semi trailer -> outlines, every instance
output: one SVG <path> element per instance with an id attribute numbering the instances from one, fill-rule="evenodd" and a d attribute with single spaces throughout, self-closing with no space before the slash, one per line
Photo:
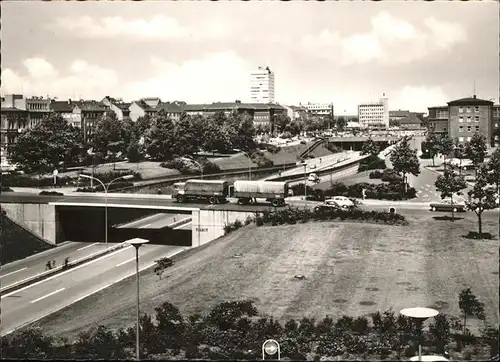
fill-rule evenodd
<path id="1" fill-rule="evenodd" d="M 229 186 L 227 181 L 221 180 L 188 180 L 184 182 L 175 183 L 172 197 L 179 203 L 187 202 L 193 200 L 208 200 L 210 204 L 222 203 L 227 201 Z"/>
<path id="2" fill-rule="evenodd" d="M 288 182 L 258 181 L 254 181 L 238 180 L 234 182 L 233 196 L 238 199 L 238 204 L 249 204 L 257 198 L 264 198 L 274 206 L 276 207 L 285 204 L 285 198 L 288 194 Z"/>

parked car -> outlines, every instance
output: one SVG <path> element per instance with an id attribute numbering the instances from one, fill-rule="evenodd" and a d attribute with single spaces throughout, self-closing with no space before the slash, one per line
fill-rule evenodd
<path id="1" fill-rule="evenodd" d="M 342 208 L 337 202 L 330 199 L 329 200 L 325 200 L 323 204 L 315 206 L 314 209 L 314 211 L 330 210 L 333 209 L 338 210 L 342 210 Z"/>
<path id="2" fill-rule="evenodd" d="M 328 201 L 328 203 L 336 203 L 340 208 L 345 209 L 349 209 L 355 207 L 355 205 L 353 201 L 347 197 L 343 196 L 335 196 L 326 200 L 325 201 L 325 205 Z"/>
<path id="3" fill-rule="evenodd" d="M 308 177 L 308 181 L 313 182 L 318 182 L 320 179 L 318 175 L 314 173 L 310 173 Z"/>
<path id="4" fill-rule="evenodd" d="M 464 212 L 466 211 L 466 207 L 464 202 L 453 201 L 450 199 L 445 199 L 438 202 L 434 202 L 430 203 L 430 210 L 433 211 Z"/>

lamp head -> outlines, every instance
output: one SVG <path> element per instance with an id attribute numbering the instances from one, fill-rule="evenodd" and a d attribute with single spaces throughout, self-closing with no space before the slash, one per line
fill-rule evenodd
<path id="1" fill-rule="evenodd" d="M 127 243 L 134 246 L 134 247 L 139 248 L 140 246 L 149 242 L 149 240 L 140 238 L 134 238 L 126 241 L 126 243 Z"/>
<path id="2" fill-rule="evenodd" d="M 126 180 L 133 179 L 134 177 L 134 175 L 124 175 L 126 176 L 122 176 L 121 179 Z"/>

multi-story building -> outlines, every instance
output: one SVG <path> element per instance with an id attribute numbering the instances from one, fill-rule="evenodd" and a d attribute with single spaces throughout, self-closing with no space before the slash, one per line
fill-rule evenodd
<path id="1" fill-rule="evenodd" d="M 67 101 L 59 101 L 53 100 L 50 106 L 52 111 L 57 114 L 61 115 L 68 123 L 74 127 L 81 129 L 82 128 L 81 121 L 81 117 L 73 112 L 73 110 L 76 105 L 77 104 L 70 99 Z"/>
<path id="2" fill-rule="evenodd" d="M 448 136 L 452 138 L 458 138 L 459 142 L 463 142 L 470 141 L 471 137 L 476 133 L 484 135 L 490 145 L 494 145 L 493 138 L 493 131 L 494 127 L 493 118 L 493 101 L 478 99 L 475 94 L 474 97 L 464 98 L 448 102 Z"/>
<path id="3" fill-rule="evenodd" d="M 291 120 L 306 119 L 309 115 L 310 114 L 307 109 L 301 106 L 292 106 L 294 105 L 289 106 L 285 105 L 281 105 L 286 111 L 287 116 L 290 117 Z"/>
<path id="4" fill-rule="evenodd" d="M 435 106 L 433 107 L 428 107 L 428 127 L 429 131 L 433 132 L 439 135 L 443 136 L 448 134 L 448 121 L 449 115 L 447 106 Z"/>
<path id="5" fill-rule="evenodd" d="M 154 97 L 156 98 L 144 98 L 137 101 L 133 101 L 129 107 L 130 112 L 129 116 L 133 122 L 136 122 L 139 117 L 143 117 L 147 115 L 152 116 L 157 112 L 156 106 L 157 107 L 162 103 L 160 98 Z"/>
<path id="6" fill-rule="evenodd" d="M 26 98 L 22 95 L 18 94 L 10 94 L 2 97 L 1 102 L 0 149 L 1 164 L 2 168 L 6 168 L 10 167 L 8 149 L 14 145 L 20 132 L 27 128 L 33 127 L 42 121 L 51 112 L 50 107 L 51 100 L 47 98 L 37 97 Z"/>
<path id="7" fill-rule="evenodd" d="M 163 111 L 167 113 L 168 117 L 174 121 L 175 122 L 179 120 L 183 112 L 186 105 L 184 102 L 180 102 L 177 101 L 173 102 L 163 102 L 158 105 L 154 108 L 157 112 L 159 111 Z"/>
<path id="8" fill-rule="evenodd" d="M 493 108 L 493 137 L 492 142 L 495 146 L 499 146 L 500 144 L 500 105 L 494 105 Z"/>
<path id="9" fill-rule="evenodd" d="M 110 108 L 115 114 L 118 120 L 122 121 L 122 120 L 130 118 L 130 109 L 131 103 L 124 102 L 122 99 L 117 99 L 107 96 L 100 101 L 104 104 L 104 105 Z"/>
<path id="10" fill-rule="evenodd" d="M 75 115 L 76 122 L 80 122 L 83 135 L 85 140 L 88 140 L 92 135 L 95 129 L 95 127 L 99 119 L 104 116 L 109 112 L 111 112 L 110 108 L 106 106 L 103 103 L 92 100 L 88 101 L 82 100 L 76 102 L 73 112 Z"/>
<path id="11" fill-rule="evenodd" d="M 316 116 L 321 117 L 330 116 L 334 119 L 334 107 L 333 103 L 317 103 L 309 102 L 304 104 L 300 103 L 299 105 L 305 109 L 306 109 L 308 113 L 312 116 Z"/>
<path id="12" fill-rule="evenodd" d="M 366 103 L 358 105 L 358 117 L 361 128 L 389 128 L 389 118 L 388 99 L 384 94 L 379 102 Z"/>
<path id="13" fill-rule="evenodd" d="M 251 82 L 250 97 L 252 103 L 275 103 L 275 75 L 268 66 L 259 66 L 257 70 L 253 71 L 251 74 Z"/>
<path id="14" fill-rule="evenodd" d="M 500 106 L 494 105 L 492 101 L 488 100 L 480 99 L 473 95 L 472 97 L 464 98 L 448 102 L 448 106 L 429 107 L 428 126 L 429 130 L 439 135 L 446 135 L 452 138 L 456 138 L 461 142 L 468 142 L 476 132 L 485 136 L 488 141 L 488 146 L 493 146 L 497 143 L 498 131 L 494 131 L 500 127 Z"/>

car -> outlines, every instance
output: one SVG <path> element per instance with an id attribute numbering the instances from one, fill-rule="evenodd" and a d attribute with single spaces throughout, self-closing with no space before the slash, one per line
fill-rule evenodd
<path id="1" fill-rule="evenodd" d="M 342 206 L 341 208 L 338 203 L 334 201 L 329 199 L 330 200 L 325 200 L 323 204 L 315 206 L 314 211 L 320 211 L 333 210 L 342 210 Z"/>
<path id="2" fill-rule="evenodd" d="M 465 212 L 466 208 L 465 203 L 456 201 L 451 202 L 453 201 L 450 199 L 445 199 L 438 202 L 434 202 L 430 203 L 430 210 L 433 211 L 442 211 Z"/>
<path id="3" fill-rule="evenodd" d="M 326 200 L 325 199 L 325 203 L 329 202 L 333 202 L 337 204 L 340 208 L 345 209 L 349 209 L 355 207 L 355 205 L 353 201 L 347 197 L 343 196 L 335 196 Z"/>
<path id="4" fill-rule="evenodd" d="M 313 173 L 310 173 L 308 177 L 308 181 L 312 182 L 316 182 L 320 180 L 319 176 L 317 174 Z"/>

